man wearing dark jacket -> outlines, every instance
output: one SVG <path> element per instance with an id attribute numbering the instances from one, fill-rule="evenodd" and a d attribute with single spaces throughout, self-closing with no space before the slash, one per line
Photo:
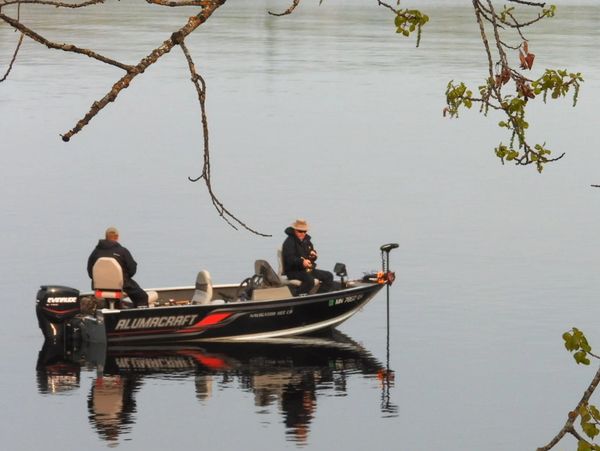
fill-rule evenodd
<path id="1" fill-rule="evenodd" d="M 308 230 L 308 223 L 303 219 L 297 219 L 291 226 L 285 229 L 285 233 L 288 235 L 283 244 L 282 249 L 283 273 L 290 279 L 296 279 L 301 281 L 301 285 L 298 289 L 298 294 L 302 294 L 309 293 L 313 288 L 315 283 L 313 279 L 318 279 L 320 282 L 319 292 L 323 292 L 330 291 L 333 283 L 333 274 L 327 271 L 316 269 L 317 252 L 315 250 L 311 241 L 311 237 L 307 234 Z"/>
<path id="2" fill-rule="evenodd" d="M 135 275 L 137 268 L 137 264 L 129 251 L 118 242 L 119 236 L 118 230 L 112 226 L 105 230 L 105 239 L 100 239 L 88 259 L 87 270 L 89 277 L 92 278 L 92 269 L 96 261 L 102 257 L 110 257 L 115 258 L 120 265 L 123 271 L 124 285 L 123 289 L 127 294 L 136 307 L 144 306 L 148 307 L 148 294 L 131 278 Z"/>

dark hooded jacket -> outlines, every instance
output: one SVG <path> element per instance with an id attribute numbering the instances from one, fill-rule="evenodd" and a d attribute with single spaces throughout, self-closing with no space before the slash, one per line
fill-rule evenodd
<path id="1" fill-rule="evenodd" d="M 283 244 L 282 247 L 283 273 L 286 274 L 290 272 L 301 271 L 305 271 L 303 264 L 302 258 L 309 259 L 310 253 L 314 248 L 312 244 L 310 235 L 306 234 L 303 240 L 299 240 L 294 233 L 294 229 L 291 227 L 285 228 L 285 233 L 288 235 Z M 316 266 L 314 261 L 312 266 Z"/>
<path id="2" fill-rule="evenodd" d="M 137 268 L 137 264 L 128 250 L 117 242 L 113 240 L 101 239 L 91 254 L 88 259 L 87 270 L 89 277 L 92 278 L 92 269 L 95 262 L 102 257 L 112 257 L 116 259 L 122 268 L 125 281 L 130 280 L 135 275 Z"/>

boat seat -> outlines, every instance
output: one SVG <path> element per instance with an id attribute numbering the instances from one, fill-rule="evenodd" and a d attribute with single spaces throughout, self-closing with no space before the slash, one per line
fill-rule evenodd
<path id="1" fill-rule="evenodd" d="M 283 261 L 282 250 L 280 247 L 277 251 L 278 269 L 277 274 L 280 280 L 281 284 L 294 287 L 299 287 L 302 282 L 297 279 L 288 279 L 283 273 Z M 314 286 L 310 293 L 311 294 L 316 293 L 318 289 L 320 284 L 320 280 L 315 278 L 314 281 Z"/>
<path id="2" fill-rule="evenodd" d="M 124 279 L 122 268 L 116 259 L 109 257 L 101 257 L 95 263 L 92 269 L 92 287 L 94 291 L 94 296 L 100 300 L 105 300 L 108 304 L 110 309 L 114 309 L 118 302 L 124 308 L 133 308 L 133 303 L 129 300 L 124 299 L 128 295 L 123 291 Z M 158 300 L 158 293 L 155 291 L 147 291 L 148 299 L 148 305 L 153 308 Z"/>
<path id="3" fill-rule="evenodd" d="M 195 290 L 191 301 L 193 305 L 194 304 L 207 304 L 211 303 L 213 292 L 211 277 L 209 272 L 205 270 L 202 270 L 198 273 L 195 284 Z"/>
<path id="4" fill-rule="evenodd" d="M 109 304 L 110 309 L 115 309 L 115 303 L 123 299 L 124 295 L 123 287 L 124 283 L 123 271 L 116 259 L 109 257 L 100 257 L 94 264 L 92 270 L 92 288 L 97 299 L 106 300 Z"/>
<path id="5" fill-rule="evenodd" d="M 152 308 L 156 306 L 158 303 L 159 296 L 158 292 L 154 291 L 146 291 L 146 292 L 148 296 L 148 306 Z"/>
<path id="6" fill-rule="evenodd" d="M 289 287 L 283 283 L 280 277 L 266 260 L 256 260 L 254 264 L 255 273 L 255 277 L 258 276 L 260 281 L 260 285 L 254 288 L 251 293 L 251 300 L 260 300 L 283 299 L 291 298 L 292 294 Z"/>
<path id="7" fill-rule="evenodd" d="M 254 267 L 255 275 L 261 276 L 261 288 L 271 288 L 280 287 L 286 285 L 282 281 L 280 276 L 276 273 L 270 264 L 265 260 L 255 260 Z"/>

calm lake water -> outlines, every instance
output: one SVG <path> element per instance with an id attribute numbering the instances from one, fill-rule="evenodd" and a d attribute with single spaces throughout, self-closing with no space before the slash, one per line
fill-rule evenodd
<path id="1" fill-rule="evenodd" d="M 528 34 L 538 70 L 549 67 L 582 71 L 586 80 L 576 109 L 567 100 L 532 109 L 530 137 L 567 156 L 538 175 L 534 169 L 500 165 L 492 150 L 505 137 L 493 116 L 487 120 L 470 111 L 456 121 L 442 118 L 445 85 L 453 78 L 477 87 L 487 70 L 470 2 L 418 2 L 431 17 L 419 49 L 394 33 L 391 15 L 373 1 L 305 1 L 291 17 L 274 18 L 265 11 L 285 9 L 290 2 L 229 1 L 187 42 L 207 83 L 214 189 L 226 206 L 251 226 L 274 236 L 263 239 L 228 227 L 213 210 L 204 187 L 186 180 L 200 174 L 202 143 L 197 100 L 182 53 L 177 49 L 151 68 L 67 145 L 59 139 L 120 76 L 120 71 L 25 41 L 10 79 L 0 86 L 0 131 L 3 161 L 0 167 L 1 252 L 0 269 L 5 308 L 0 340 L 1 448 L 15 450 L 207 448 L 214 449 L 363 449 L 377 445 L 404 450 L 531 450 L 546 443 L 559 430 L 596 369 L 577 367 L 562 345 L 561 333 L 575 325 L 584 330 L 593 345 L 600 345 L 599 258 L 600 190 L 600 162 L 597 107 L 600 93 L 600 7 L 597 2 L 560 2 L 559 15 Z M 88 287 L 84 261 L 107 225 L 116 225 L 139 264 L 138 281 L 145 287 L 191 284 L 198 270 L 209 269 L 215 282 L 238 282 L 251 274 L 256 257 L 273 261 L 285 228 L 296 216 L 308 217 L 323 269 L 345 261 L 352 277 L 380 267 L 379 245 L 389 241 L 401 244 L 391 259 L 398 278 L 391 292 L 391 325 L 387 341 L 385 295 L 380 296 L 339 329 L 344 335 L 315 343 L 303 341 L 258 347 L 206 347 L 150 354 L 112 353 L 104 359 L 89 351 L 89 362 L 59 362 L 43 345 L 34 314 L 34 297 L 40 283 Z M 81 12 L 27 8 L 21 17 L 51 40 L 74 43 L 134 64 L 184 22 L 192 10 L 160 8 L 129 0 Z M 0 25 L 0 73 L 10 59 L 18 35 Z M 387 384 L 383 376 L 389 366 L 395 376 Z M 575 449 L 575 442 L 567 440 L 561 449 Z"/>

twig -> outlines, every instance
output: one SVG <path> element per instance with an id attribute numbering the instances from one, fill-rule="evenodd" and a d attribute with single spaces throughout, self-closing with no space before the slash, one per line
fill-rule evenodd
<path id="1" fill-rule="evenodd" d="M 534 6 L 541 7 L 541 8 L 545 7 L 546 3 L 540 2 L 531 1 L 519 0 L 508 0 L 509 2 L 514 3 L 530 6 Z"/>
<path id="2" fill-rule="evenodd" d="M 192 57 L 183 40 L 179 44 L 187 60 L 192 82 L 194 85 L 197 93 L 201 111 L 202 124 L 204 141 L 203 153 L 204 157 L 203 169 L 202 173 L 199 177 L 195 178 L 188 177 L 190 181 L 195 182 L 203 179 L 212 201 L 213 205 L 221 217 L 233 228 L 237 230 L 236 223 L 252 233 L 265 237 L 269 237 L 273 235 L 261 233 L 250 227 L 243 222 L 228 210 L 217 197 L 212 189 L 210 165 L 209 138 L 209 130 L 205 104 L 206 96 L 206 84 L 202 76 L 197 73 Z"/>
<path id="3" fill-rule="evenodd" d="M 0 0 L 0 8 L 4 6 L 28 4 L 59 7 L 76 9 L 77 8 L 81 8 L 89 6 L 96 4 L 103 4 L 106 0 L 91 0 L 85 1 L 81 3 L 66 3 L 58 1 L 44 0 L 8 0 L 4 1 Z"/>
<path id="4" fill-rule="evenodd" d="M 288 9 L 281 13 L 276 13 L 269 11 L 268 10 L 268 14 L 275 16 L 282 16 L 291 14 L 299 4 L 300 2 L 300 0 L 293 0 L 293 2 Z"/>
<path id="5" fill-rule="evenodd" d="M 151 4 L 155 4 L 161 6 L 174 7 L 187 6 L 191 6 L 210 7 L 214 1 L 208 0 L 146 0 L 147 3 Z"/>
<path id="6" fill-rule="evenodd" d="M 132 70 L 132 66 L 124 64 L 87 49 L 80 48 L 71 44 L 58 44 L 50 41 L 24 25 L 19 21 L 7 15 L 0 13 L 0 19 L 11 25 L 15 29 L 20 31 L 27 36 L 35 41 L 48 47 L 48 48 L 81 54 L 85 55 L 89 57 L 110 65 L 115 66 L 127 71 Z"/>
<path id="7" fill-rule="evenodd" d="M 387 3 L 380 0 L 377 0 L 378 6 L 382 6 L 389 9 L 396 14 L 398 14 L 398 10 L 397 10 L 393 7 Z"/>
<path id="8" fill-rule="evenodd" d="M 0 82 L 4 82 L 7 78 L 12 69 L 13 65 L 15 61 L 21 45 L 24 37 L 24 33 L 21 33 L 18 43 L 13 54 L 13 56 L 10 63 L 8 68 L 5 74 L 0 80 Z"/>

